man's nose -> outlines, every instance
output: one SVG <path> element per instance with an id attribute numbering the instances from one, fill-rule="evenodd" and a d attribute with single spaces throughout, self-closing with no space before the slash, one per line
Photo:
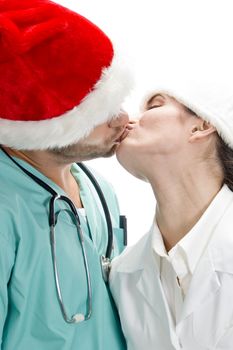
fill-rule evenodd
<path id="1" fill-rule="evenodd" d="M 128 113 L 122 110 L 123 111 L 119 111 L 121 112 L 109 122 L 109 127 L 113 128 L 120 127 L 127 125 L 129 122 L 129 118 Z"/>

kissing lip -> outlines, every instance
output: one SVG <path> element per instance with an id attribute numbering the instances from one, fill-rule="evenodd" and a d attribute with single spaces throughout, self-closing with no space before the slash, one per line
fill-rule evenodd
<path id="1" fill-rule="evenodd" d="M 117 143 L 121 143 L 127 136 L 129 132 L 129 128 L 128 130 L 127 126 L 117 139 L 116 138 L 114 142 Z"/>
<path id="2" fill-rule="evenodd" d="M 135 121 L 131 121 L 131 123 L 130 121 L 126 127 L 129 131 L 135 128 L 136 122 Z"/>
<path id="3" fill-rule="evenodd" d="M 133 130 L 137 122 L 133 120 L 131 121 L 129 121 L 129 122 L 125 127 L 123 131 L 114 141 L 114 143 L 121 143 L 128 135 L 131 130 Z"/>

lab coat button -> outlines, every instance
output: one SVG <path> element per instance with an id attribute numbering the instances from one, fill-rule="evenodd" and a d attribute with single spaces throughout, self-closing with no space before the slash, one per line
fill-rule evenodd
<path id="1" fill-rule="evenodd" d="M 180 338 L 179 340 L 179 345 L 182 350 L 183 348 Z"/>

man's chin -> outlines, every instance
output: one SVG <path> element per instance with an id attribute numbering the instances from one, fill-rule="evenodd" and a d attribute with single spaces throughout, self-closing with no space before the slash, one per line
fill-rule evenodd
<path id="1" fill-rule="evenodd" d="M 111 157 L 116 154 L 116 151 L 118 146 L 119 145 L 115 144 L 109 149 L 105 150 L 100 150 L 92 153 L 87 156 L 85 160 L 90 160 L 98 158 L 107 158 Z"/>
<path id="2" fill-rule="evenodd" d="M 114 146 L 109 150 L 102 155 L 103 158 L 107 158 L 111 157 L 116 154 L 117 149 L 119 145 L 120 144 L 114 144 Z"/>

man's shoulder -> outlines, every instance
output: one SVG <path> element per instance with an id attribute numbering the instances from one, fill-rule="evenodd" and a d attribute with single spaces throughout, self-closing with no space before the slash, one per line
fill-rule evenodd
<path id="1" fill-rule="evenodd" d="M 103 190 L 105 190 L 109 191 L 113 193 L 115 193 L 115 191 L 111 182 L 105 177 L 97 170 L 93 168 L 88 166 L 88 167 L 91 171 L 93 175 L 100 185 Z"/>
<path id="2" fill-rule="evenodd" d="M 117 211 L 119 209 L 117 197 L 113 186 L 110 181 L 105 178 L 99 171 L 88 165 L 87 167 L 88 169 L 91 173 L 94 178 L 97 182 L 100 187 L 100 188 L 103 193 L 109 207 L 110 206 L 117 207 Z M 90 179 L 88 180 L 87 176 L 82 170 L 80 174 L 80 169 L 78 169 L 78 164 L 77 166 L 75 163 L 74 167 L 75 166 L 81 176 L 80 180 L 84 182 L 86 181 L 90 184 L 91 183 Z M 91 188 L 94 188 L 93 184 Z"/>
<path id="3" fill-rule="evenodd" d="M 112 186 L 111 182 L 107 179 L 97 170 L 91 166 L 85 164 L 85 167 L 89 170 L 92 175 L 96 180 L 101 187 L 101 189 L 105 189 L 103 188 L 109 189 L 109 190 L 114 192 L 113 186 Z M 74 163 L 72 166 L 77 172 L 81 174 L 81 180 L 85 180 L 87 177 L 83 170 L 80 171 L 79 165 Z"/>

